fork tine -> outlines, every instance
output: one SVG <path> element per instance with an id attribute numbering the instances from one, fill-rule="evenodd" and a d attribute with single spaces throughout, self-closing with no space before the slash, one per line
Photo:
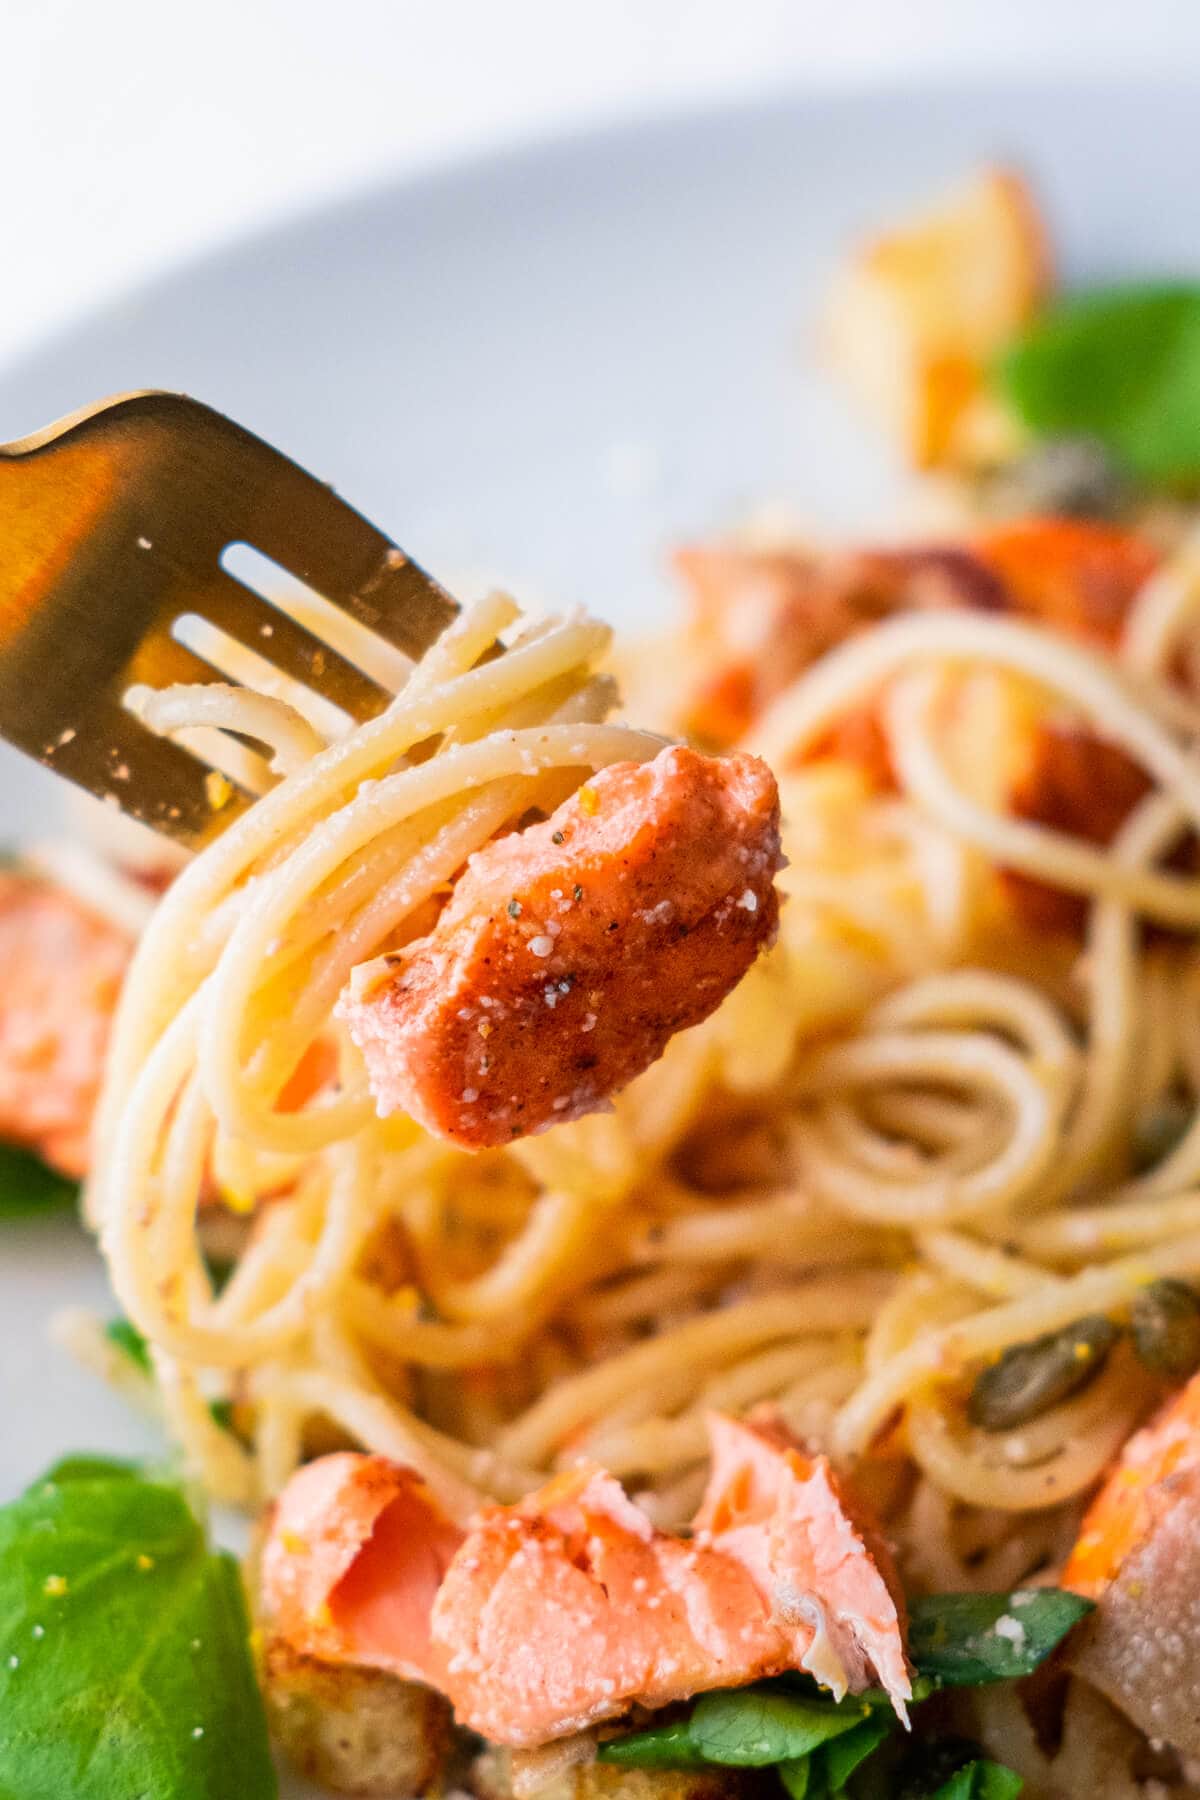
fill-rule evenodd
<path id="1" fill-rule="evenodd" d="M 310 688 L 361 721 L 376 715 L 391 697 L 390 693 L 282 610 L 271 605 L 250 588 L 217 568 L 188 595 L 188 611 L 194 612 L 248 648 L 256 651 L 287 676 Z"/>
<path id="2" fill-rule="evenodd" d="M 67 731 L 44 749 L 40 759 L 49 767 L 156 830 L 197 848 L 221 831 L 250 803 L 251 796 L 224 777 L 214 785 L 214 772 L 178 744 L 152 733 L 125 706 L 103 699 L 90 709 L 86 731 Z M 97 780 L 96 743 L 103 744 L 107 782 Z"/>
<path id="3" fill-rule="evenodd" d="M 155 628 L 143 637 L 128 664 L 126 688 L 141 685 L 157 689 L 179 684 L 212 683 L 215 675 L 210 665 L 170 635 L 169 628 Z"/>
<path id="4" fill-rule="evenodd" d="M 294 465 L 289 465 L 304 486 L 303 504 L 297 513 L 294 494 L 284 491 L 271 494 L 272 504 L 262 505 L 254 521 L 254 533 L 247 541 L 412 659 L 418 660 L 457 614 L 455 602 L 429 574 L 328 487 Z"/>
<path id="5" fill-rule="evenodd" d="M 183 395 L 147 393 L 116 403 L 138 419 L 165 427 L 169 435 L 168 454 L 178 464 L 171 477 L 187 488 L 194 511 L 203 506 L 211 521 L 210 549 L 217 555 L 235 539 L 248 543 L 414 659 L 419 659 L 458 612 L 454 601 L 436 581 L 330 487 L 242 427 Z M 179 437 L 187 438 L 186 462 L 179 460 Z"/>

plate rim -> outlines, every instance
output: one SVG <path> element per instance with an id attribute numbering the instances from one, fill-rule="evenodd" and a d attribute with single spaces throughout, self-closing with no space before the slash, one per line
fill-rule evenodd
<path id="1" fill-rule="evenodd" d="M 26 339 L 0 358 L 0 386 L 18 376 L 24 366 L 53 356 L 72 341 L 135 306 L 157 300 L 174 287 L 259 248 L 269 254 L 273 246 L 324 230 L 338 217 L 419 196 L 432 198 L 488 180 L 511 181 L 520 171 L 559 156 L 596 156 L 607 146 L 640 138 L 660 142 L 704 128 L 744 128 L 765 118 L 776 121 L 798 111 L 820 112 L 870 104 L 881 106 L 1018 101 L 1119 99 L 1127 107 L 1133 94 L 1146 100 L 1200 101 L 1200 76 L 1137 70 L 1124 77 L 1114 72 L 1013 71 L 990 75 L 970 72 L 870 75 L 807 83 L 794 79 L 729 92 L 649 102 L 611 115 L 553 122 L 488 140 L 434 150 L 406 165 L 396 164 L 317 197 L 299 200 L 194 246 L 150 273 L 123 281 L 66 319 Z"/>

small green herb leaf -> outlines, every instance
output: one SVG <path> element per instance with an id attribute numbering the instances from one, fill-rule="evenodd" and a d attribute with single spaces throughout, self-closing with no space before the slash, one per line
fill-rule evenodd
<path id="1" fill-rule="evenodd" d="M 74 1207 L 78 1192 L 77 1184 L 53 1170 L 29 1151 L 7 1144 L 0 1144 L 0 1219 L 30 1217 Z"/>
<path id="2" fill-rule="evenodd" d="M 691 1767 L 700 1764 L 757 1767 L 797 1761 L 829 1741 L 853 1731 L 885 1708 L 890 1719 L 890 1704 L 881 1692 L 837 1701 L 793 1692 L 779 1683 L 769 1682 L 734 1690 L 720 1690 L 701 1695 L 688 1719 L 653 1727 L 601 1745 L 599 1760 L 637 1767 Z"/>
<path id="3" fill-rule="evenodd" d="M 967 1764 L 933 1793 L 930 1800 L 1014 1800 L 1022 1791 L 1024 1784 L 1022 1779 L 1015 1771 L 989 1760 L 981 1760 Z"/>
<path id="4" fill-rule="evenodd" d="M 148 1341 L 140 1331 L 126 1318 L 119 1316 L 108 1322 L 104 1328 L 105 1335 L 112 1344 L 128 1357 L 138 1370 L 150 1380 L 154 1380 L 154 1369 Z M 228 1398 L 220 1397 L 209 1402 L 209 1412 L 214 1422 L 223 1430 L 233 1431 L 233 1404 Z"/>
<path id="5" fill-rule="evenodd" d="M 227 1555 L 208 1551 L 201 1528 L 178 1486 L 99 1459 L 71 1458 L 0 1513 L 0 1790 L 28 1800 L 112 1800 L 119 1795 L 162 1795 L 174 1800 L 272 1800 L 277 1791 L 248 1644 L 248 1624 L 237 1564 Z"/>
<path id="6" fill-rule="evenodd" d="M 835 1793 L 844 1788 L 854 1773 L 898 1727 L 894 1714 L 881 1710 L 844 1735 L 828 1743 L 819 1754 L 829 1789 Z"/>
<path id="7" fill-rule="evenodd" d="M 233 1411 L 233 1403 L 227 1399 L 213 1399 L 209 1404 L 209 1412 L 215 1424 L 224 1431 L 232 1431 L 234 1422 Z"/>
<path id="8" fill-rule="evenodd" d="M 816 1785 L 813 1780 L 813 1762 L 811 1758 L 805 1757 L 793 1762 L 780 1764 L 777 1771 L 785 1792 L 794 1800 L 817 1800 Z"/>
<path id="9" fill-rule="evenodd" d="M 598 1752 L 598 1761 L 629 1767 L 679 1769 L 706 1765 L 708 1759 L 697 1750 L 691 1739 L 689 1719 L 684 1719 L 642 1730 L 623 1737 L 601 1743 Z"/>
<path id="10" fill-rule="evenodd" d="M 822 1696 L 807 1677 L 795 1676 L 701 1696 L 689 1717 L 602 1743 L 598 1758 L 603 1762 L 643 1768 L 689 1768 L 704 1764 L 753 1767 L 778 1766 L 788 1792 L 805 1800 L 837 1795 L 896 1727 L 888 1696 L 878 1689 L 837 1702 Z M 1093 1604 L 1062 1589 L 1038 1589 L 1008 1593 L 940 1595 L 913 1600 L 910 1609 L 909 1650 L 916 1672 L 912 1701 L 918 1705 L 943 1686 L 978 1685 L 1022 1677 L 1035 1671 Z M 913 1800 L 933 1795 L 948 1772 L 944 1760 L 927 1781 L 922 1774 L 912 1792 Z M 1004 1800 L 1007 1790 L 979 1788 L 983 1800 Z M 964 1760 L 987 1761 L 968 1744 Z"/>
<path id="11" fill-rule="evenodd" d="M 692 1745 L 709 1761 L 734 1766 L 761 1767 L 804 1757 L 831 1739 L 851 1731 L 869 1717 L 878 1700 L 859 1697 L 838 1702 L 810 1701 L 786 1692 L 760 1686 L 740 1690 L 712 1692 L 701 1697 L 691 1717 L 689 1734 Z"/>
<path id="12" fill-rule="evenodd" d="M 149 1377 L 153 1377 L 153 1368 L 147 1341 L 141 1332 L 125 1317 L 116 1317 L 105 1325 L 105 1336 L 133 1362 L 140 1371 Z"/>
<path id="13" fill-rule="evenodd" d="M 1003 1594 L 950 1594 L 917 1599 L 911 1604 L 909 1644 L 911 1658 L 921 1673 L 947 1685 L 975 1685 L 1023 1677 L 1040 1666 L 1078 1621 L 1093 1610 L 1093 1603 L 1062 1589 L 1047 1588 Z"/>
<path id="14" fill-rule="evenodd" d="M 1181 283 L 1116 287 L 1069 297 L 1045 311 L 999 363 L 999 384 L 1021 418 L 1038 436 L 1087 436 L 1100 441 L 1146 482 L 1171 486 L 1191 484 L 1200 476 L 1200 287 Z"/>

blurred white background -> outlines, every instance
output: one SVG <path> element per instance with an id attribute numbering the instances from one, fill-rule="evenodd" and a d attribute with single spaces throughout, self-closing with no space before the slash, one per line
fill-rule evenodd
<path id="1" fill-rule="evenodd" d="M 1039 78 L 1063 72 L 1200 71 L 1200 6 L 1188 0 L 901 0 L 330 0 L 0 0 L 0 114 L 4 129 L 4 279 L 0 286 L 0 361 L 102 298 L 209 245 L 347 190 L 486 145 L 724 95 L 925 75 L 985 79 L 1013 71 Z"/>

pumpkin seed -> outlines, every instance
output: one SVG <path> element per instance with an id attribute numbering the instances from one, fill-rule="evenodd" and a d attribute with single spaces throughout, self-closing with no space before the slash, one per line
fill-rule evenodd
<path id="1" fill-rule="evenodd" d="M 987 1431 L 1000 1432 L 1016 1428 L 1038 1417 L 1088 1385 L 1099 1374 L 1120 1333 L 1117 1327 L 1103 1315 L 1087 1315 L 1059 1331 L 1010 1347 L 976 1378 L 966 1409 L 971 1423 Z"/>
<path id="2" fill-rule="evenodd" d="M 1048 514 L 1098 520 L 1118 519 L 1128 513 L 1133 497 L 1130 481 L 1120 471 L 1103 445 L 1093 438 L 1054 438 L 1035 445 L 1013 461 L 987 472 L 980 485 L 979 497 L 986 513 L 1002 517 L 1025 514 Z"/>
<path id="3" fill-rule="evenodd" d="M 1157 1373 L 1173 1377 L 1186 1377 L 1200 1368 L 1200 1292 L 1183 1280 L 1164 1278 L 1149 1284 L 1139 1292 L 1131 1307 L 1130 1327 L 1136 1353 L 1145 1366 Z"/>

